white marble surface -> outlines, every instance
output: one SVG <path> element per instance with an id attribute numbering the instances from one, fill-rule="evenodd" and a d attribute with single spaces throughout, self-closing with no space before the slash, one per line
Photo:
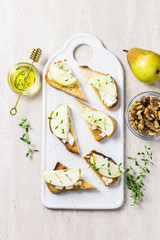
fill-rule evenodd
<path id="1" fill-rule="evenodd" d="M 18 139 L 22 135 L 22 130 L 18 125 L 22 118 L 28 118 L 32 124 L 31 137 L 32 142 L 36 144 L 37 148 L 41 150 L 41 118 L 42 114 L 41 107 L 42 101 L 40 93 L 33 98 L 27 98 L 23 97 L 19 105 L 17 116 L 13 117 L 9 116 L 9 111 L 17 99 L 17 95 L 10 91 L 7 84 L 7 74 L 10 67 L 14 64 L 21 61 L 27 61 L 30 53 L 33 47 L 41 47 L 43 50 L 43 57 L 37 66 L 41 73 L 46 61 L 51 54 L 60 49 L 68 38 L 75 34 L 82 32 L 87 32 L 98 36 L 103 42 L 106 47 L 119 57 L 122 63 L 125 71 L 125 85 L 126 103 L 134 96 L 142 91 L 153 89 L 159 91 L 160 83 L 149 85 L 145 85 L 137 81 L 133 75 L 127 63 L 126 56 L 122 50 L 131 48 L 135 46 L 160 52 L 160 25 L 159 21 L 160 13 L 160 2 L 156 0 L 149 1 L 145 0 L 137 1 L 139 0 L 98 0 L 39 0 L 29 1 L 11 0 L 1 1 L 0 14 L 0 51 L 1 55 L 0 74 L 1 83 L 0 87 L 1 109 L 0 121 L 1 125 L 0 146 L 1 146 L 0 157 L 0 174 L 1 178 L 0 185 L 0 239 L 4 240 L 8 239 L 12 240 L 53 239 L 85 239 L 102 240 L 107 238 L 111 240 L 119 239 L 136 240 L 143 239 L 147 240 L 154 239 L 159 239 L 159 219 L 160 209 L 159 200 L 160 196 L 159 177 L 160 173 L 159 152 L 159 142 L 145 142 L 136 138 L 125 126 L 125 159 L 127 164 L 127 156 L 142 150 L 144 143 L 152 147 L 155 165 L 147 181 L 145 200 L 141 206 L 137 208 L 131 207 L 128 190 L 125 194 L 125 203 L 121 209 L 113 211 L 76 211 L 48 210 L 41 204 L 40 197 L 40 186 L 41 152 L 35 154 L 31 160 L 25 158 L 26 145 Z"/>

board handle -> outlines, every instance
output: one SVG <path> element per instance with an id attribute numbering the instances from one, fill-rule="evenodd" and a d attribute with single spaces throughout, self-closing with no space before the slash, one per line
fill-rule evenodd
<path id="1" fill-rule="evenodd" d="M 70 38 L 65 45 L 66 52 L 67 58 L 68 59 L 73 60 L 71 61 L 76 61 L 74 56 L 74 52 L 76 48 L 82 45 L 87 45 L 92 48 L 93 52 L 93 57 L 97 55 L 99 50 L 104 47 L 101 41 L 96 37 L 92 35 L 88 34 L 79 34 Z"/>

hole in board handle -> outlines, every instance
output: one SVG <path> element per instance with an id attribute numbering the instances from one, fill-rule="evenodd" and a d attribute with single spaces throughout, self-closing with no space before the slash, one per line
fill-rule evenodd
<path id="1" fill-rule="evenodd" d="M 92 48 L 89 45 L 83 44 L 75 48 L 73 55 L 76 61 L 81 64 L 85 64 L 89 62 L 92 58 L 93 56 L 93 52 Z"/>

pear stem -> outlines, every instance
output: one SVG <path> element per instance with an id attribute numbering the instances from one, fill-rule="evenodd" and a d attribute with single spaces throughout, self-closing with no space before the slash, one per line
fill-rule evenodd
<path id="1" fill-rule="evenodd" d="M 128 52 L 128 50 L 123 49 L 124 52 Z"/>

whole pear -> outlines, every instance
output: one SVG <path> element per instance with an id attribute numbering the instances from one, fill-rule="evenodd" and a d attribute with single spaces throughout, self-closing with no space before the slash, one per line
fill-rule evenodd
<path id="1" fill-rule="evenodd" d="M 145 83 L 152 83 L 158 81 L 160 78 L 160 55 L 154 52 L 148 50 L 144 50 L 139 48 L 132 48 L 132 49 L 128 51 L 127 58 L 129 64 L 133 72 L 137 79 Z"/>

